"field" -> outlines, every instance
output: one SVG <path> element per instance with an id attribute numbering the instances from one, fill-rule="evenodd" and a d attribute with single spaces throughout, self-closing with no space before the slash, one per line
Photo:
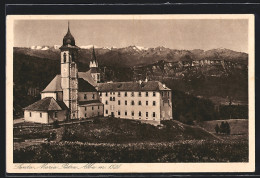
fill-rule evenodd
<path id="1" fill-rule="evenodd" d="M 73 162 L 113 162 L 117 163 L 144 162 L 248 162 L 248 140 L 230 139 L 230 136 L 222 136 L 222 139 L 212 133 L 206 131 L 206 127 L 202 129 L 196 126 L 191 126 L 183 124 L 177 121 L 165 121 L 160 128 L 152 125 L 141 123 L 139 121 L 125 120 L 113 118 L 98 118 L 90 122 L 63 126 L 58 129 L 36 128 L 34 130 L 26 129 L 14 130 L 14 138 L 23 138 L 25 142 L 14 143 L 14 162 L 19 163 L 25 162 L 28 163 L 56 162 L 62 163 Z M 47 135 L 54 131 L 60 139 L 59 141 L 55 140 L 48 142 L 44 142 L 44 138 L 49 136 Z"/>
<path id="2" fill-rule="evenodd" d="M 88 143 L 74 142 L 46 143 L 41 145 L 31 146 L 25 149 L 15 150 L 14 153 L 14 162 L 19 163 L 73 163 L 95 163 L 99 162 L 104 163 L 125 163 L 164 162 L 248 162 L 248 147 L 246 143 L 231 142 L 233 143 L 222 142 L 196 141 L 191 141 L 173 143 L 175 142 L 167 142 L 157 143 L 153 142 L 143 143 L 116 144 L 108 143 L 103 144 L 101 143 Z"/>
<path id="3" fill-rule="evenodd" d="M 228 120 L 221 120 L 205 121 L 199 124 L 201 127 L 210 132 L 213 133 L 220 138 L 230 140 L 248 141 L 248 120 L 246 119 L 230 119 Z M 222 121 L 226 122 L 227 121 L 229 123 L 231 131 L 229 136 L 221 134 L 215 134 L 215 127 L 217 123 L 220 127 L 220 125 Z"/>

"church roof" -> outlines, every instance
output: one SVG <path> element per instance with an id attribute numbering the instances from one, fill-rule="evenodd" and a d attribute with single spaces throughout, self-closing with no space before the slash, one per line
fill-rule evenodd
<path id="1" fill-rule="evenodd" d="M 156 91 L 171 90 L 160 82 L 158 81 L 149 81 L 147 82 L 142 82 L 140 85 L 139 82 L 123 82 L 105 83 L 99 83 L 98 86 L 98 91 Z"/>
<path id="2" fill-rule="evenodd" d="M 83 78 L 84 80 L 88 82 L 95 87 L 97 86 L 97 84 L 94 80 L 91 75 L 90 70 L 86 72 L 78 72 L 78 76 L 79 78 Z"/>
<path id="3" fill-rule="evenodd" d="M 58 92 L 62 91 L 61 84 L 61 75 L 56 75 L 55 77 L 42 92 L 44 93 L 53 92 Z M 98 85 L 96 83 L 93 79 L 90 72 L 78 72 L 78 80 L 83 79 L 88 83 L 94 87 Z M 83 84 L 79 84 L 79 92 L 81 89 L 81 87 L 86 88 L 85 86 L 87 85 Z M 86 90 L 84 89 L 84 91 L 88 91 Z M 83 83 L 82 81 L 81 83 Z"/>
<path id="4" fill-rule="evenodd" d="M 61 84 L 61 77 L 60 75 L 56 75 L 55 77 L 48 85 L 42 92 L 55 92 L 62 91 Z"/>
<path id="5" fill-rule="evenodd" d="M 68 109 L 66 105 L 61 101 L 57 101 L 53 98 L 51 97 L 47 97 L 45 98 L 44 98 L 30 105 L 25 108 L 24 109 L 24 110 L 39 111 L 53 111 L 66 110 Z"/>
<path id="6" fill-rule="evenodd" d="M 81 78 L 79 78 L 78 81 L 78 92 L 96 92 L 97 91 L 94 86 L 93 86 L 88 82 Z"/>

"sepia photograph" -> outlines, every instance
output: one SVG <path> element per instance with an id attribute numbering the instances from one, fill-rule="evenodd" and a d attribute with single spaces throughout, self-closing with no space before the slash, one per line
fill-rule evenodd
<path id="1" fill-rule="evenodd" d="M 82 15 L 78 16 L 68 15 L 29 16 L 19 15 L 7 17 L 7 88 L 7 162 L 10 172 L 64 172 L 68 171 L 89 172 L 120 172 L 187 171 L 254 171 L 254 25 L 254 15 L 244 15 Z M 186 170 L 189 164 L 191 169 Z"/>

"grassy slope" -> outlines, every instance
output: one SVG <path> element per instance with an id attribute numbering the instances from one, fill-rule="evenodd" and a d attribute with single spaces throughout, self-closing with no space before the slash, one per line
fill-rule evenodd
<path id="1" fill-rule="evenodd" d="M 149 141 L 156 142 L 170 141 L 187 140 L 199 140 L 203 139 L 208 140 L 217 140 L 211 134 L 197 127 L 189 126 L 173 120 L 164 122 L 162 128 L 157 127 L 149 124 L 140 123 L 139 121 L 111 118 L 107 119 L 101 118 L 95 119 L 93 123 L 89 123 L 80 125 L 72 125 L 66 127 L 63 139 L 67 141 L 72 141 L 91 142 L 98 143 L 107 142 L 114 143 L 137 142 Z"/>
<path id="2" fill-rule="evenodd" d="M 248 161 L 248 143 L 244 141 L 220 141 L 206 131 L 196 126 L 189 126 L 173 120 L 165 122 L 163 127 L 159 128 L 151 125 L 141 123 L 137 121 L 118 119 L 111 119 L 102 118 L 95 119 L 93 123 L 88 122 L 80 125 L 78 124 L 68 126 L 65 130 L 67 130 L 63 141 L 57 142 L 29 145 L 26 147 L 20 147 L 14 150 L 14 162 L 19 163 L 23 162 L 26 163 L 52 163 L 64 163 L 68 162 L 72 163 L 95 162 L 119 162 L 123 163 L 132 162 L 228 162 L 244 162 Z"/>

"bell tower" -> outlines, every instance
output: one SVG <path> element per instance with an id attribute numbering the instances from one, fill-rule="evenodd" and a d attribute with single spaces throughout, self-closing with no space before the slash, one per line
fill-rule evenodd
<path id="1" fill-rule="evenodd" d="M 95 82 L 98 83 L 100 82 L 100 74 L 98 66 L 98 64 L 95 53 L 94 46 L 93 47 L 90 63 L 89 66 L 90 67 L 91 75 Z"/>
<path id="2" fill-rule="evenodd" d="M 78 74 L 77 63 L 78 51 L 80 48 L 75 45 L 75 40 L 71 33 L 70 34 L 69 22 L 68 24 L 68 29 L 67 33 L 64 37 L 63 40 L 63 44 L 60 48 L 61 52 L 61 87 L 63 91 L 63 101 L 70 110 L 70 119 L 74 119 L 78 118 Z"/>

